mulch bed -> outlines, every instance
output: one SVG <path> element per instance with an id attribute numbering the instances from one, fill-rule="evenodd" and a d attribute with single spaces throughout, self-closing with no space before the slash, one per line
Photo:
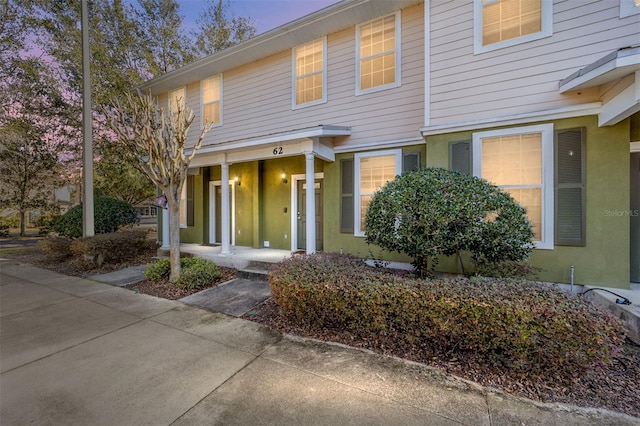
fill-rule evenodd
<path id="1" fill-rule="evenodd" d="M 188 289 L 180 288 L 170 282 L 169 281 L 168 277 L 162 279 L 155 282 L 147 280 L 125 286 L 124 287 L 136 292 L 171 300 L 177 300 L 206 289 L 215 287 L 220 284 L 235 279 L 237 276 L 237 270 L 232 268 L 222 267 L 218 267 L 222 270 L 222 275 L 218 280 L 211 282 L 208 286 L 195 289 Z"/>

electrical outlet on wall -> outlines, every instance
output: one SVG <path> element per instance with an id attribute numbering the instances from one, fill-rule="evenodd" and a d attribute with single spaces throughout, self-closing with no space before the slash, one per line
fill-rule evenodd
<path id="1" fill-rule="evenodd" d="M 270 246 L 270 242 L 268 241 L 264 241 L 263 245 L 264 245 L 265 248 L 268 248 Z"/>

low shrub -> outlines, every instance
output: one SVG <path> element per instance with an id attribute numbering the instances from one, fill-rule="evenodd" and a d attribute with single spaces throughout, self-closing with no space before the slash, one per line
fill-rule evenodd
<path id="1" fill-rule="evenodd" d="M 537 279 L 539 273 L 543 269 L 524 262 L 507 261 L 499 262 L 493 262 L 481 261 L 476 264 L 475 269 L 475 275 L 490 277 L 516 278 Z"/>
<path id="2" fill-rule="evenodd" d="M 10 228 L 8 224 L 5 224 L 0 222 L 0 237 L 7 237 L 9 234 L 9 230 Z"/>
<path id="3" fill-rule="evenodd" d="M 98 266 L 105 264 L 121 263 L 136 256 L 141 252 L 151 249 L 156 246 L 155 242 L 146 239 L 146 233 L 143 231 L 128 231 L 124 232 L 116 232 L 96 235 L 92 237 L 81 238 L 71 241 L 70 248 L 71 253 L 86 262 Z"/>
<path id="4" fill-rule="evenodd" d="M 72 239 L 57 237 L 41 239 L 38 244 L 40 249 L 45 255 L 46 260 L 49 262 L 60 262 L 72 257 L 73 254 L 70 247 Z"/>
<path id="5" fill-rule="evenodd" d="M 479 363 L 519 374 L 536 375 L 549 381 L 570 380 L 596 363 L 608 364 L 623 340 L 624 330 L 619 320 L 588 302 L 551 287 L 522 280 L 486 278 L 462 278 L 454 280 L 421 280 L 368 267 L 360 260 L 338 255 L 312 255 L 286 260 L 272 268 L 269 279 L 273 296 L 283 314 L 300 325 L 313 328 L 326 328 L 368 341 L 375 347 L 404 347 L 426 359 L 434 354 L 460 354 Z"/>
<path id="6" fill-rule="evenodd" d="M 111 233 L 116 231 L 121 227 L 134 224 L 138 222 L 137 214 L 134 208 L 129 204 L 123 201 L 109 198 L 97 198 L 94 203 L 94 229 L 96 234 Z M 82 204 L 74 207 L 56 220 L 52 226 L 53 230 L 61 236 L 72 238 L 78 238 L 83 235 L 82 220 L 83 209 Z"/>
<path id="7" fill-rule="evenodd" d="M 218 266 L 213 262 L 206 259 L 194 257 L 184 257 L 180 259 L 181 269 L 181 274 L 176 284 L 179 287 L 187 289 L 195 289 L 205 287 L 222 276 L 222 272 Z M 151 281 L 158 281 L 166 277 L 170 274 L 170 263 L 169 259 L 159 259 L 148 265 L 144 273 L 145 277 Z"/>
<path id="8" fill-rule="evenodd" d="M 222 273 L 220 269 L 215 263 L 210 260 L 196 257 L 181 258 L 181 274 L 176 284 L 179 287 L 187 289 L 196 289 L 204 287 L 208 285 L 222 276 Z"/>

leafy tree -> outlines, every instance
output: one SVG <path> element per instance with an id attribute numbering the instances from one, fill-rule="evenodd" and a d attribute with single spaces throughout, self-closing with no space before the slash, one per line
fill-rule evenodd
<path id="1" fill-rule="evenodd" d="M 115 100 L 113 107 L 104 110 L 108 127 L 116 134 L 123 151 L 135 162 L 137 168 L 151 179 L 167 197 L 170 223 L 170 260 L 171 268 L 170 281 L 176 283 L 180 276 L 180 232 L 179 211 L 182 188 L 187 176 L 187 170 L 191 161 L 200 147 L 204 137 L 209 128 L 205 126 L 188 156 L 185 152 L 187 136 L 191 124 L 195 117 L 194 112 L 179 104 L 176 111 L 166 111 L 158 105 L 154 97 L 149 94 L 134 96 L 128 95 L 123 104 Z"/>
<path id="2" fill-rule="evenodd" d="M 198 31 L 194 35 L 196 41 L 195 45 L 198 56 L 203 57 L 225 49 L 254 36 L 256 32 L 252 19 L 245 17 L 239 17 L 232 14 L 228 20 L 227 15 L 230 15 L 228 8 L 231 2 L 222 0 L 208 0 L 207 5 L 202 11 L 198 20 Z"/>
<path id="3" fill-rule="evenodd" d="M 114 232 L 123 226 L 134 224 L 138 222 L 136 211 L 131 205 L 123 201 L 104 197 L 100 197 L 95 200 L 94 212 L 95 226 L 95 234 L 101 234 Z M 70 238 L 80 238 L 83 234 L 83 205 L 81 204 L 72 208 L 54 222 L 53 226 L 53 230 L 62 236 Z"/>
<path id="4" fill-rule="evenodd" d="M 73 146 L 69 144 L 65 99 L 56 86 L 56 79 L 47 63 L 37 58 L 17 58 L 10 58 L 14 72 L 0 81 L 0 90 L 3 94 L 3 104 L 0 110 L 0 202 L 4 208 L 12 207 L 18 210 L 20 217 L 20 234 L 25 235 L 25 214 L 29 209 L 45 209 L 51 204 L 53 191 L 60 182 L 62 164 L 72 156 Z"/>
<path id="5" fill-rule="evenodd" d="M 154 76 L 166 73 L 194 60 L 192 42 L 181 30 L 183 18 L 180 14 L 178 1 L 174 0 L 139 0 L 141 11 L 137 11 L 137 21 L 143 45 L 146 49 L 144 53 L 146 58 L 147 70 Z"/>
<path id="6" fill-rule="evenodd" d="M 466 251 L 471 252 L 474 261 L 493 262 L 526 260 L 533 247 L 531 243 L 533 233 L 525 211 L 508 193 L 482 179 L 438 168 L 423 168 L 416 171 L 405 173 L 388 183 L 375 193 L 367 210 L 365 230 L 367 243 L 376 244 L 388 250 L 407 254 L 413 258 L 412 264 L 421 276 L 428 272 L 430 262 L 433 269 L 439 255 L 448 256 Z"/>
<path id="7" fill-rule="evenodd" d="M 20 235 L 25 236 L 25 216 L 27 211 L 34 209 L 45 209 L 51 205 L 52 194 L 57 178 L 57 169 L 58 165 L 57 156 L 50 147 L 43 143 L 44 131 L 36 127 L 30 122 L 22 118 L 14 119 L 0 127 L 0 208 L 14 208 L 18 210 L 20 222 Z"/>

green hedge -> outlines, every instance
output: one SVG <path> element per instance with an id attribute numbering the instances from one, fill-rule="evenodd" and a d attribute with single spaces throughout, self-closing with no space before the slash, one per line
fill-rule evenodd
<path id="1" fill-rule="evenodd" d="M 134 208 L 126 202 L 109 198 L 97 198 L 94 203 L 94 226 L 95 234 L 99 234 L 115 232 L 121 227 L 128 225 L 136 224 L 138 220 L 137 214 Z M 52 229 L 61 236 L 72 238 L 80 238 L 83 234 L 83 208 L 81 204 L 72 208 L 53 223 Z"/>
<path id="2" fill-rule="evenodd" d="M 569 380 L 595 363 L 610 363 L 616 348 L 622 343 L 624 332 L 620 322 L 611 315 L 588 302 L 545 285 L 519 280 L 476 278 L 451 280 L 422 280 L 367 266 L 359 260 L 343 256 L 326 254 L 291 258 L 277 265 L 270 271 L 270 283 L 274 299 L 287 317 L 301 325 L 313 328 L 328 328 L 339 332 L 345 332 L 358 339 L 365 339 L 380 348 L 403 346 L 426 357 L 433 353 L 442 354 L 463 353 L 481 363 L 521 373 L 533 374 L 553 380 Z"/>

